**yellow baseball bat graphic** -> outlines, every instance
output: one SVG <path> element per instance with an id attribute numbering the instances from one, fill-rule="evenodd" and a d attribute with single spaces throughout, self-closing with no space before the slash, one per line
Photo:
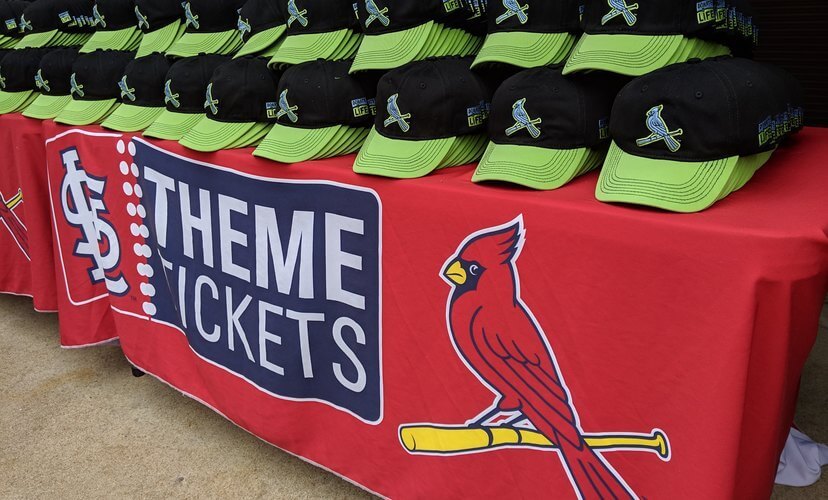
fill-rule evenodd
<path id="1" fill-rule="evenodd" d="M 403 445 L 410 453 L 425 454 L 456 454 L 494 449 L 507 446 L 511 447 L 556 448 L 548 439 L 537 431 L 510 427 L 463 427 L 416 425 L 400 427 L 400 438 Z M 596 435 L 584 434 L 586 444 L 595 450 L 635 450 L 656 452 L 662 460 L 667 460 L 670 455 L 669 441 L 663 431 L 655 429 L 650 434 L 632 433 L 604 434 Z"/>

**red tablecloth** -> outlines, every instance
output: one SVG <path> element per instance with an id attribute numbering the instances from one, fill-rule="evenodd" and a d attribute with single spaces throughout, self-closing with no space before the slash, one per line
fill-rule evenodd
<path id="1" fill-rule="evenodd" d="M 86 134 L 45 122 L 50 198 L 36 201 L 53 209 L 62 342 L 66 345 L 90 344 L 118 336 L 129 361 L 200 401 L 256 435 L 380 494 L 396 497 L 538 497 L 595 496 L 607 487 L 589 483 L 590 477 L 647 498 L 757 498 L 769 495 L 780 451 L 792 419 L 801 369 L 815 339 L 820 308 L 828 285 L 828 205 L 825 201 L 828 130 L 807 129 L 776 155 L 746 187 L 702 214 L 680 215 L 635 207 L 603 205 L 594 199 L 595 173 L 559 190 L 547 192 L 470 184 L 471 168 L 451 168 L 420 180 L 398 181 L 354 175 L 350 157 L 289 166 L 256 160 L 247 149 L 200 156 L 169 142 L 149 142 L 88 127 Z M 502 407 L 519 407 L 546 436 L 522 427 L 520 414 L 500 415 L 517 419 L 497 430 L 468 423 L 491 405 L 506 380 L 515 388 Z M 465 285 L 452 285 L 458 271 L 442 274 L 459 255 L 466 269 Z M 42 169 L 33 150 L 31 162 L 17 161 L 21 174 Z M 48 244 L 46 231 L 30 236 L 33 245 Z M 581 434 L 595 451 L 577 450 Z M 95 239 L 97 251 L 81 244 Z M 563 447 L 552 450 L 546 437 Z"/>

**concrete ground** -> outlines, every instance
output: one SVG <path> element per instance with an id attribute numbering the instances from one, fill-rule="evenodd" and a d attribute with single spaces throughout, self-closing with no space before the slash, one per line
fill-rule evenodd
<path id="1" fill-rule="evenodd" d="M 148 376 L 136 380 L 116 345 L 78 350 L 63 350 L 58 347 L 56 315 L 34 313 L 29 298 L 0 296 L 0 498 L 222 498 L 343 499 L 370 498 L 367 493 L 332 475 L 264 443 L 198 403 L 183 396 Z M 819 441 L 828 443 L 828 307 L 823 312 L 819 338 L 804 373 L 797 422 L 804 432 Z M 828 498 L 828 469 L 819 483 L 807 488 L 775 487 L 773 500 Z"/>

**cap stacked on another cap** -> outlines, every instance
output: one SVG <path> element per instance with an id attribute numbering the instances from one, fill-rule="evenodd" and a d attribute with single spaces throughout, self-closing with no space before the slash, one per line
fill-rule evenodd
<path id="1" fill-rule="evenodd" d="M 42 119 L 51 119 L 57 116 L 62 109 L 71 101 L 70 90 L 70 82 L 73 64 L 79 55 L 78 48 L 58 48 L 46 53 L 42 58 L 35 77 L 35 84 L 40 94 L 24 110 L 23 115 L 31 118 Z"/>
<path id="2" fill-rule="evenodd" d="M 141 57 L 156 52 L 166 52 L 184 33 L 185 27 L 182 21 L 183 17 L 183 11 L 179 2 L 171 0 L 135 0 L 134 12 L 137 19 L 137 27 L 141 30 L 143 35 L 135 57 Z"/>
<path id="3" fill-rule="evenodd" d="M 87 53 L 98 49 L 135 50 L 141 41 L 141 31 L 137 29 L 133 0 L 97 0 L 93 8 L 93 13 L 95 32 L 91 37 L 81 48 L 81 53 Z"/>
<path id="4" fill-rule="evenodd" d="M 172 64 L 165 77 L 164 90 L 164 103 L 166 107 L 149 127 L 144 131 L 143 135 L 156 138 L 170 140 L 179 140 L 204 117 L 205 105 L 205 91 L 214 72 L 218 67 L 230 61 L 230 56 L 212 55 L 200 55 L 181 59 Z"/>
<path id="5" fill-rule="evenodd" d="M 362 38 L 357 26 L 356 15 L 351 2 L 342 0 L 278 0 L 284 3 L 284 14 L 286 18 L 286 37 L 275 52 L 270 62 L 271 66 L 286 64 L 298 64 L 319 59 L 336 60 L 352 58 L 356 52 Z"/>
<path id="6" fill-rule="evenodd" d="M 769 158 L 780 141 L 800 127 L 802 122 L 801 90 L 788 78 L 781 77 L 779 71 L 766 65 L 745 59 L 720 58 L 707 61 L 672 66 L 634 80 L 619 93 L 613 108 L 610 129 L 613 140 L 595 194 L 600 201 L 635 203 L 678 212 L 695 212 L 703 210 L 742 187 Z"/>
<path id="7" fill-rule="evenodd" d="M 431 57 L 454 56 L 467 56 L 477 53 L 482 43 L 481 38 L 473 35 L 462 29 L 447 26 L 465 19 L 470 14 L 461 2 L 437 0 L 357 0 L 359 20 L 365 36 L 357 54 L 351 72 L 396 68 L 413 61 L 422 60 Z"/>
<path id="8" fill-rule="evenodd" d="M 281 73 L 273 72 L 267 67 L 267 59 L 249 56 L 233 60 L 217 68 L 207 86 L 204 107 L 206 114 L 179 141 L 183 146 L 199 151 L 209 152 L 227 149 L 248 147 L 257 144 L 267 133 L 275 120 L 278 109 L 278 83 Z"/>
<path id="9" fill-rule="evenodd" d="M 22 49 L 8 50 L 0 61 L 0 114 L 19 112 L 35 99 L 36 95 L 35 77 L 42 57 L 47 53 L 49 49 L 28 48 L 30 49 Z"/>
<path id="10" fill-rule="evenodd" d="M 486 130 L 492 94 L 489 85 L 470 69 L 471 58 L 445 58 L 414 62 L 385 74 L 380 80 L 377 91 L 378 111 L 374 127 L 354 163 L 354 172 L 398 178 L 413 178 L 425 176 L 437 168 L 468 164 L 480 158 L 487 143 Z"/>
<path id="11" fill-rule="evenodd" d="M 242 6 L 245 0 L 190 0 L 180 4 L 184 7 L 185 32 L 167 51 L 168 55 L 183 57 L 193 56 L 204 53 L 230 54 L 236 51 L 243 45 L 238 35 L 237 28 L 238 11 Z"/>
<path id="12" fill-rule="evenodd" d="M 281 41 L 286 29 L 285 16 L 281 8 L 282 2 L 275 0 L 248 0 L 240 10 L 237 26 L 239 35 L 244 44 L 235 57 L 254 54 L 272 56 L 278 48 L 276 44 Z"/>
<path id="13" fill-rule="evenodd" d="M 94 19 L 92 14 L 93 0 L 36 0 L 27 6 L 19 20 L 19 26 L 24 35 L 15 48 L 82 45 L 91 36 Z"/>
<path id="14" fill-rule="evenodd" d="M 120 105 L 102 122 L 101 126 L 124 132 L 133 132 L 142 130 L 151 125 L 164 109 L 164 87 L 166 76 L 170 66 L 168 59 L 164 54 L 156 53 L 132 60 L 126 67 L 123 76 L 118 84 L 120 89 Z"/>
<path id="15" fill-rule="evenodd" d="M 505 181 L 537 189 L 557 189 L 575 178 L 599 166 L 603 161 L 609 142 L 609 119 L 613 101 L 623 82 L 621 78 L 604 75 L 575 75 L 565 78 L 558 69 L 542 67 L 523 71 L 504 82 L 493 97 L 489 129 L 491 141 L 473 177 L 473 182 L 490 181 Z"/>
<path id="16" fill-rule="evenodd" d="M 485 42 L 473 64 L 473 68 L 484 63 L 503 63 L 525 68 L 529 68 L 561 63 L 565 61 L 575 44 L 580 27 L 580 0 L 503 0 L 501 9 L 494 8 L 488 18 L 488 33 Z"/>
<path id="17" fill-rule="evenodd" d="M 119 85 L 127 65 L 134 57 L 135 52 L 108 50 L 98 50 L 91 53 L 80 55 L 74 62 L 70 79 L 70 92 L 73 98 L 60 112 L 55 118 L 56 122 L 72 125 L 88 125 L 102 121 L 119 105 L 118 100 L 121 90 Z"/>
<path id="18" fill-rule="evenodd" d="M 727 47 L 698 37 L 713 34 L 717 19 L 703 14 L 703 3 L 692 0 L 667 0 L 632 3 L 628 0 L 586 0 L 583 22 L 585 33 L 579 41 L 565 66 L 564 74 L 586 70 L 603 70 L 633 76 L 639 76 L 668 65 L 683 62 L 696 58 L 702 59 L 730 53 Z"/>
<path id="19" fill-rule="evenodd" d="M 279 109 L 276 114 L 277 122 L 253 154 L 279 162 L 290 163 L 340 156 L 352 153 L 362 146 L 374 121 L 376 113 L 376 80 L 361 80 L 348 74 L 351 61 L 328 61 L 320 60 L 291 67 L 284 72 L 279 84 Z"/>
<path id="20" fill-rule="evenodd" d="M 25 9 L 29 5 L 29 1 L 19 0 L 5 0 L 0 3 L 0 49 L 14 47 L 23 35 L 20 27 L 19 20 Z"/>

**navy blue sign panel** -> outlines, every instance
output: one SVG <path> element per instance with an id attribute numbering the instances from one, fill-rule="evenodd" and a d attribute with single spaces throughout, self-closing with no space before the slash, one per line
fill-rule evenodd
<path id="1" fill-rule="evenodd" d="M 260 389 L 280 398 L 322 402 L 349 413 L 370 424 L 380 423 L 382 416 L 381 341 L 381 204 L 375 192 L 363 188 L 321 181 L 290 181 L 256 177 L 179 157 L 136 139 L 135 163 L 139 166 L 148 245 L 152 251 L 142 275 L 148 276 L 151 305 L 144 308 L 154 319 L 181 329 L 197 355 L 246 379 Z"/>

